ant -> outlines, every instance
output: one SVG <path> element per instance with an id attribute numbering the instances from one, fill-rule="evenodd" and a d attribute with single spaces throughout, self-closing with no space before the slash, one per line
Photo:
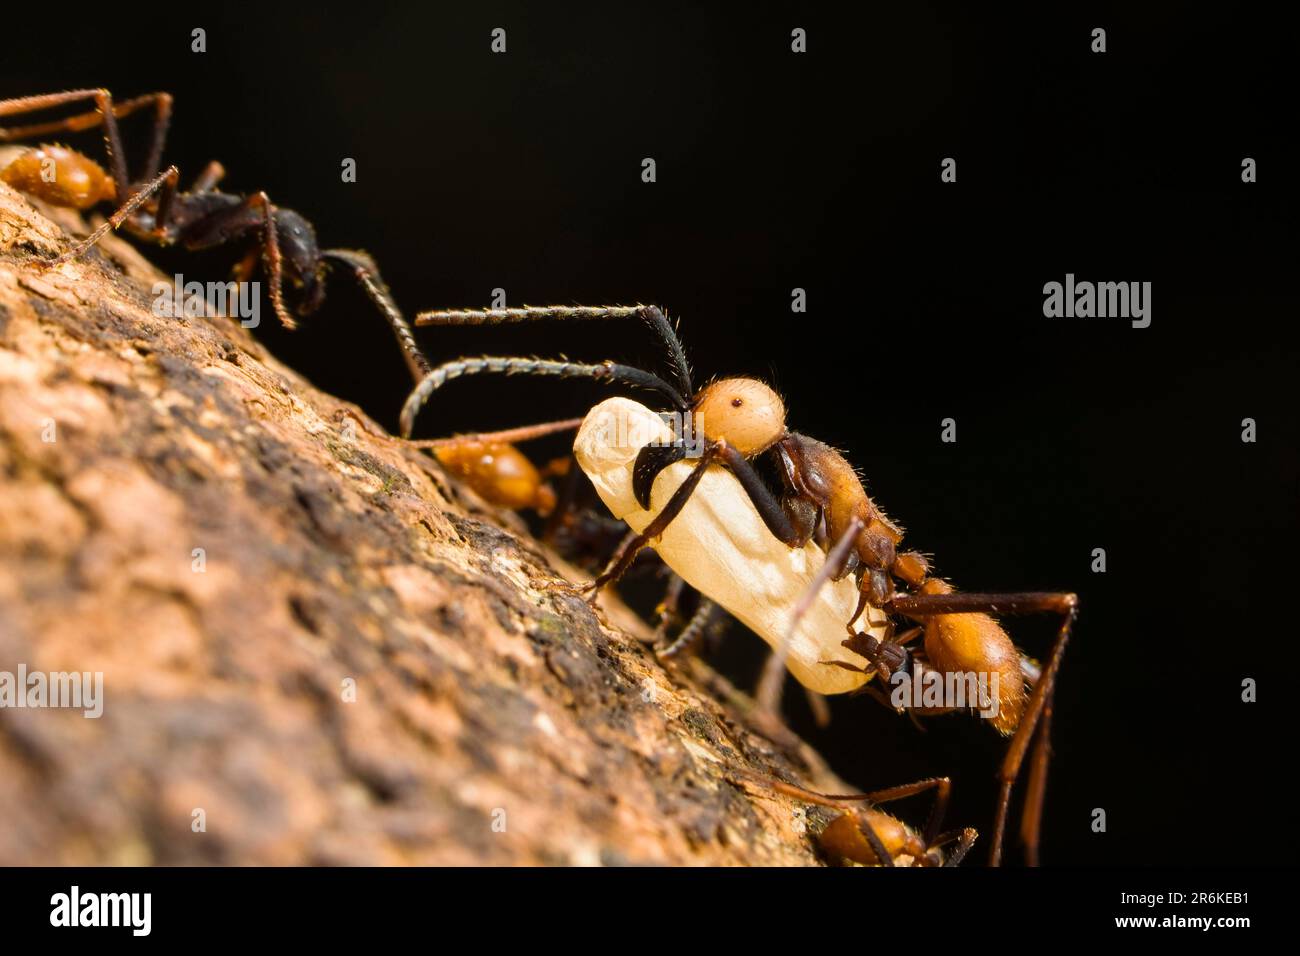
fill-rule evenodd
<path id="1" fill-rule="evenodd" d="M 111 174 L 90 157 L 62 145 L 40 145 L 0 158 L 0 181 L 58 207 L 87 210 L 103 202 L 121 203 L 105 223 L 46 266 L 50 268 L 80 258 L 111 229 L 122 228 L 140 240 L 166 246 L 179 243 L 191 252 L 251 238 L 256 244 L 234 268 L 234 279 L 246 282 L 260 263 L 269 280 L 269 296 L 279 320 L 288 329 L 298 325 L 283 296 L 285 280 L 298 292 L 297 315 L 311 315 L 322 303 L 328 262 L 338 262 L 352 269 L 367 295 L 384 316 L 396 336 L 413 379 L 417 382 L 432 369 L 371 257 L 363 251 L 319 248 L 312 225 L 297 212 L 272 203 L 264 192 L 242 197 L 215 189 L 225 172 L 219 162 L 210 162 L 188 191 L 178 191 L 179 171 L 174 165 L 159 173 L 173 102 L 170 94 L 159 92 L 116 103 L 107 90 L 79 90 L 0 101 L 0 117 L 18 115 L 79 102 L 94 101 L 94 111 L 20 127 L 0 128 L 0 144 L 63 132 L 79 132 L 102 125 Z M 448 471 L 462 479 L 490 503 L 514 509 L 532 508 L 545 517 L 555 509 L 556 495 L 544 479 L 565 470 L 554 463 L 540 471 L 510 443 L 549 434 L 554 426 L 540 431 L 519 428 L 504 436 L 462 436 L 424 444 Z M 128 178 L 118 120 L 150 108 L 154 114 L 151 144 L 139 181 Z M 578 523 L 565 516 L 562 530 L 584 533 Z M 566 425 L 576 429 L 580 419 Z"/>
<path id="2" fill-rule="evenodd" d="M 107 221 L 46 265 L 46 269 L 79 259 L 109 231 L 123 228 L 136 239 L 162 246 L 180 245 L 191 252 L 248 240 L 256 243 L 232 269 L 235 281 L 246 282 L 260 265 L 268 280 L 270 301 L 280 322 L 288 329 L 297 328 L 296 316 L 306 316 L 317 310 L 325 298 L 325 280 L 330 264 L 339 263 L 352 270 L 362 287 L 393 329 L 413 378 L 427 374 L 432 368 L 417 347 L 411 329 L 397 307 L 371 256 L 359 250 L 319 248 L 313 226 L 298 212 L 273 204 L 264 191 L 245 196 L 222 192 L 216 188 L 226 171 L 218 161 L 209 162 L 188 191 L 178 189 L 180 172 L 174 164 L 159 172 L 172 110 L 173 96 L 161 91 L 116 103 L 106 89 L 86 89 L 0 100 L 0 117 L 15 116 L 71 104 L 94 102 L 93 111 L 17 127 L 0 127 L 0 143 L 15 142 L 62 132 L 77 132 L 102 126 L 109 171 L 85 155 L 63 146 L 41 145 L 19 153 L 0 169 L 0 181 L 56 206 L 85 210 L 107 201 L 119 204 Z M 139 179 L 133 181 L 128 173 L 118 120 L 143 110 L 152 110 L 154 117 L 149 149 Z M 294 311 L 285 304 L 285 280 L 297 295 Z"/>
<path id="3" fill-rule="evenodd" d="M 499 432 L 459 435 L 448 438 L 409 442 L 413 446 L 430 450 L 444 468 L 466 483 L 489 504 L 513 510 L 533 509 L 540 517 L 550 517 L 557 509 L 558 497 L 545 479 L 569 474 L 568 459 L 556 459 L 540 469 L 512 444 L 580 427 L 581 419 L 572 419 L 538 426 L 526 426 Z"/>
<path id="4" fill-rule="evenodd" d="M 963 861 L 978 837 L 977 830 L 970 828 L 940 833 L 950 797 L 951 783 L 948 777 L 928 778 L 909 784 L 866 793 L 838 795 L 823 794 L 739 767 L 732 767 L 728 770 L 747 781 L 752 781 L 798 801 L 846 810 L 831 821 L 817 836 L 818 845 L 829 860 L 869 866 L 957 867 Z M 879 809 L 879 805 L 930 791 L 935 790 L 935 800 L 924 830 L 919 834 L 897 818 Z M 956 847 L 945 857 L 943 847 L 956 843 Z"/>
<path id="5" fill-rule="evenodd" d="M 806 687 L 816 680 L 786 659 L 794 631 L 827 582 L 853 581 L 857 606 L 841 623 L 852 637 L 856 620 L 884 633 L 879 614 L 925 622 L 925 657 L 933 669 L 948 674 L 998 674 L 997 731 L 1013 737 L 998 772 L 999 790 L 989 862 L 1000 865 L 1011 791 L 1033 743 L 1029 788 L 1022 814 L 1021 834 L 1031 866 L 1037 862 L 1049 745 L 1052 699 L 1059 668 L 1077 611 L 1077 596 L 1067 592 L 959 593 L 930 575 L 930 563 L 921 553 L 899 551 L 903 531 L 870 500 L 855 470 L 838 450 L 787 428 L 784 402 L 768 384 L 751 377 L 721 377 L 695 390 L 677 333 L 657 306 L 638 306 L 532 307 L 423 313 L 414 324 L 492 324 L 553 319 L 562 320 L 640 318 L 654 330 L 669 353 L 674 379 L 671 383 L 653 372 L 611 361 L 594 364 L 509 356 L 457 359 L 432 369 L 409 396 L 400 415 L 403 435 L 409 436 L 416 415 L 433 393 L 451 380 L 481 374 L 520 374 L 593 381 L 658 393 L 690 427 L 696 442 L 650 440 L 639 448 L 629 466 L 630 489 L 645 521 L 594 580 L 580 590 L 591 598 L 628 569 L 640 549 L 653 543 L 667 564 L 689 581 L 703 568 L 691 583 L 748 624 L 754 616 L 744 605 L 749 596 L 724 601 L 716 590 L 736 587 L 732 569 L 707 569 L 712 554 L 665 547 L 662 538 L 716 465 L 730 473 L 774 540 L 793 553 L 812 545 L 824 552 L 822 565 L 789 615 L 783 637 L 755 627 L 778 651 L 766 672 L 759 693 L 760 710 L 774 717 L 779 704 L 782 672 L 787 663 Z M 1039 667 L 1019 651 L 992 614 L 1057 614 L 1061 622 L 1045 666 Z M 657 514 L 649 516 L 655 479 L 673 467 L 698 452 Z M 621 402 L 618 415 L 653 412 L 625 399 L 612 399 L 588 413 L 578 443 L 610 442 L 602 426 L 591 429 L 602 437 L 582 436 L 603 408 Z M 780 488 L 770 488 L 753 463 L 764 457 L 779 477 Z M 690 521 L 705 521 L 718 512 L 716 481 L 709 492 L 711 512 L 694 511 Z M 875 665 L 859 670 L 857 687 L 881 671 Z M 633 518 L 626 507 L 611 508 L 618 517 Z M 749 537 L 745 547 L 768 547 Z M 826 642 L 820 633 L 809 640 Z M 820 662 L 835 671 L 834 661 Z"/>

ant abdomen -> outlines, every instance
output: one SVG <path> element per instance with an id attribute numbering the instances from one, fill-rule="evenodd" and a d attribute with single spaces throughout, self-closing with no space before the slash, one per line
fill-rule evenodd
<path id="1" fill-rule="evenodd" d="M 1019 725 L 1028 699 L 1022 665 L 1022 655 L 1000 625 L 988 613 L 969 613 L 941 614 L 926 618 L 924 645 L 928 663 L 940 672 L 982 675 L 991 680 L 993 674 L 997 676 L 997 711 L 989 720 L 1002 735 L 1010 735 Z M 949 594 L 954 590 L 945 582 L 932 578 L 919 589 L 919 594 Z"/>
<path id="2" fill-rule="evenodd" d="M 43 145 L 22 150 L 6 165 L 0 158 L 0 180 L 15 189 L 36 197 L 54 206 L 84 210 L 116 197 L 116 190 L 112 179 L 100 165 L 82 154 L 62 146 Z"/>

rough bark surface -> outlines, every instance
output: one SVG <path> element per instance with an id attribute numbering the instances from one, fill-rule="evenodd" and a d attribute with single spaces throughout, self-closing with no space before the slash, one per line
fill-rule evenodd
<path id="1" fill-rule="evenodd" d="M 71 710 L 0 707 L 0 864 L 810 864 L 820 862 L 804 827 L 820 815 L 726 775 L 733 763 L 831 788 L 837 785 L 807 747 L 785 753 L 749 727 L 742 697 L 728 697 L 705 668 L 666 671 L 644 645 L 645 626 L 611 599 L 600 615 L 554 583 L 574 574 L 528 535 L 516 517 L 489 508 L 353 406 L 321 393 L 277 362 L 233 319 L 155 317 L 150 286 L 160 277 L 131 245 L 111 237 L 83 261 L 42 270 L 85 225 L 0 187 L 0 671 L 104 672 L 104 710 L 97 720 Z"/>

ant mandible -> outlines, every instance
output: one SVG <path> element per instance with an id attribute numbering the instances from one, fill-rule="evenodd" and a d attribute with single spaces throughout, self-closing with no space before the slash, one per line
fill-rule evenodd
<path id="1" fill-rule="evenodd" d="M 550 319 L 609 319 L 639 317 L 652 327 L 668 350 L 676 382 L 671 383 L 649 371 L 609 361 L 597 364 L 508 356 L 462 359 L 442 364 L 427 374 L 408 398 L 401 415 L 402 432 L 409 437 L 416 415 L 434 392 L 453 379 L 482 374 L 518 374 L 585 379 L 660 393 L 703 440 L 703 449 L 663 506 L 584 590 L 593 596 L 627 569 L 639 550 L 660 538 L 684 508 L 710 468 L 720 464 L 733 475 L 773 538 L 792 551 L 814 542 L 827 554 L 810 587 L 793 608 L 784 637 L 763 634 L 777 649 L 758 695 L 762 711 L 775 714 L 790 635 L 824 583 L 853 576 L 858 591 L 857 606 L 844 625 L 852 636 L 855 622 L 876 612 L 925 622 L 926 654 L 930 666 L 945 673 L 999 674 L 996 730 L 1013 738 L 1001 765 L 990 864 L 1000 864 L 1012 788 L 1033 743 L 1029 791 L 1022 814 L 1021 834 L 1029 863 L 1037 863 L 1043 794 L 1050 751 L 1048 735 L 1055 682 L 1077 611 L 1077 596 L 1067 592 L 956 593 L 944 582 L 931 579 L 929 562 L 919 553 L 898 551 L 903 531 L 870 501 L 855 470 L 839 452 L 816 440 L 787 429 L 784 401 L 765 382 L 749 377 L 721 378 L 695 390 L 680 342 L 660 308 L 641 306 L 559 307 L 440 311 L 417 315 L 415 325 L 492 324 Z M 1016 647 L 990 614 L 1053 613 L 1062 621 L 1046 663 L 1041 669 Z M 631 487 L 637 503 L 648 514 L 656 478 L 694 453 L 688 441 L 650 442 L 640 448 L 631 467 Z M 751 462 L 766 455 L 781 478 L 781 489 L 771 490 Z M 664 561 L 689 580 L 673 554 L 660 549 Z M 876 664 L 857 669 L 868 679 L 881 671 Z M 745 620 L 744 610 L 719 599 L 725 608 Z M 708 581 L 691 583 L 712 598 Z M 708 560 L 708 555 L 691 554 L 691 561 Z"/>
<path id="2" fill-rule="evenodd" d="M 61 132 L 76 132 L 102 126 L 109 170 L 82 154 L 63 146 L 43 145 L 25 150 L 0 169 L 0 180 L 53 205 L 84 210 L 109 201 L 120 204 L 103 224 L 45 266 L 51 268 L 80 258 L 110 230 L 123 228 L 136 239 L 162 246 L 178 244 L 191 251 L 213 248 L 252 238 L 257 243 L 232 270 L 235 281 L 247 281 L 260 263 L 268 281 L 271 304 L 285 328 L 296 328 L 296 316 L 308 316 L 322 305 L 328 262 L 338 262 L 349 268 L 392 328 L 413 377 L 417 380 L 432 368 L 417 347 L 411 329 L 395 303 L 371 256 L 359 250 L 319 248 L 313 226 L 298 212 L 273 204 L 264 191 L 243 197 L 216 189 L 225 172 L 219 161 L 209 162 L 187 191 L 179 189 L 179 169 L 173 165 L 159 172 L 172 110 L 173 96 L 161 91 L 116 103 L 106 89 L 84 89 L 0 100 L 0 117 L 16 116 L 71 104 L 94 102 L 93 111 L 17 127 L 0 127 L 0 143 L 18 142 Z M 139 180 L 129 178 L 118 120 L 150 108 L 154 116 L 149 148 Z M 292 312 L 285 302 L 285 280 L 296 293 L 296 305 Z"/>

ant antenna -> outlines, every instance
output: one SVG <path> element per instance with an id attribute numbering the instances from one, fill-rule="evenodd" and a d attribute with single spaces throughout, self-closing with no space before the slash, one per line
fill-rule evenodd
<path id="1" fill-rule="evenodd" d="M 352 268 L 359 283 L 373 303 L 384 316 L 395 334 L 413 378 L 417 383 L 432 371 L 432 366 L 418 347 L 411 327 L 402 314 L 385 282 L 380 276 L 377 265 L 370 255 L 359 250 L 337 249 L 326 249 L 321 251 L 321 257 L 337 260 Z"/>
<path id="2" fill-rule="evenodd" d="M 518 323 L 550 319 L 594 320 L 639 317 L 649 325 L 667 349 L 675 378 L 683 394 L 689 395 L 694 393 L 688 364 L 683 347 L 672 325 L 659 307 L 638 304 L 629 306 L 614 305 L 598 306 L 528 306 L 493 309 L 455 309 L 427 311 L 417 314 L 413 323 L 418 327 L 433 325 L 472 325 Z"/>
<path id="3" fill-rule="evenodd" d="M 445 363 L 427 373 L 408 397 L 401 412 L 400 425 L 402 436 L 409 438 L 417 415 L 435 391 L 451 380 L 476 374 L 524 374 L 564 378 L 583 378 L 655 390 L 668 398 L 679 412 L 689 412 L 690 404 L 674 387 L 652 373 L 637 368 L 608 361 L 598 364 L 586 364 L 533 358 L 485 356 L 481 358 L 457 360 Z"/>

